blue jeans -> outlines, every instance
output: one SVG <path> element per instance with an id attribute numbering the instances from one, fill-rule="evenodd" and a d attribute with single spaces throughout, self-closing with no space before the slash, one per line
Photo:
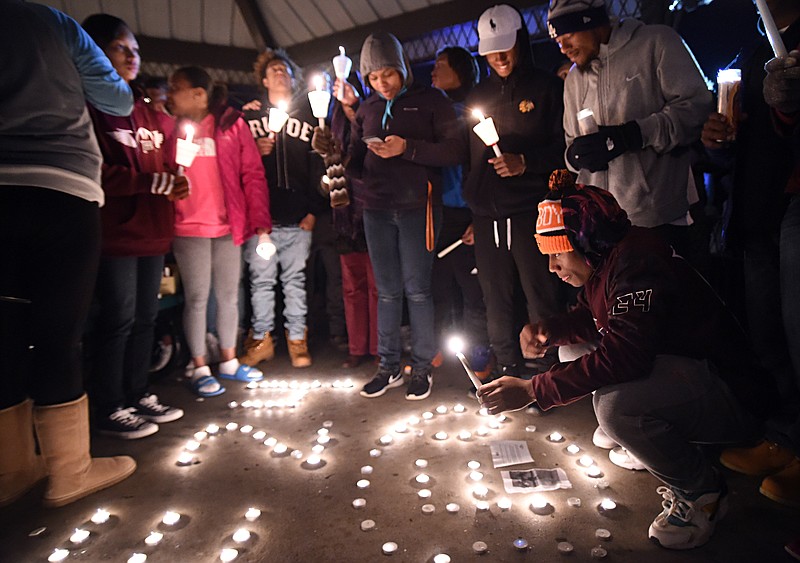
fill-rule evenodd
<path id="1" fill-rule="evenodd" d="M 402 348 L 400 333 L 402 318 L 404 290 L 407 301 L 412 335 L 412 368 L 416 370 L 430 370 L 430 364 L 437 350 L 437 342 L 434 329 L 434 309 L 431 286 L 431 276 L 434 254 L 426 249 L 425 241 L 426 225 L 426 210 L 422 209 L 390 211 L 376 210 L 364 210 L 363 219 L 367 243 L 378 293 L 378 350 L 381 366 L 393 369 L 399 367 Z M 441 224 L 441 208 L 435 208 L 434 213 L 434 225 L 437 235 Z"/>
<path id="2" fill-rule="evenodd" d="M 275 330 L 275 286 L 280 278 L 284 301 L 285 327 L 291 340 L 301 340 L 306 338 L 306 320 L 307 310 L 305 270 L 310 251 L 312 232 L 303 230 L 298 226 L 276 226 L 270 234 L 271 239 L 278 253 L 269 260 L 265 260 L 256 254 L 255 250 L 258 242 L 258 236 L 251 237 L 244 245 L 243 257 L 248 266 L 251 296 L 253 334 L 255 338 L 263 337 L 264 333 Z"/>
<path id="3" fill-rule="evenodd" d="M 155 323 L 159 308 L 158 296 L 164 261 L 164 256 L 147 257 L 101 257 L 96 287 L 96 293 L 100 309 L 97 325 L 97 349 L 93 369 L 91 387 L 94 406 L 101 412 L 111 412 L 114 408 L 134 404 L 147 390 Z"/>

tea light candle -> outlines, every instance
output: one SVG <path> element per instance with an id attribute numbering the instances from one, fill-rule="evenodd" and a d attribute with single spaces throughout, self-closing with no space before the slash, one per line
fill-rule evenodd
<path id="1" fill-rule="evenodd" d="M 451 559 L 449 555 L 442 553 L 443 554 L 438 554 L 433 558 L 433 562 L 436 563 L 450 563 Z"/>
<path id="2" fill-rule="evenodd" d="M 315 454 L 320 454 L 324 451 L 325 447 L 319 444 L 315 444 L 317 445 L 312 446 L 311 451 Z"/>
<path id="3" fill-rule="evenodd" d="M 606 529 L 600 528 L 595 531 L 595 536 L 599 539 L 606 541 L 611 539 L 611 532 Z"/>
<path id="4" fill-rule="evenodd" d="M 264 445 L 270 447 L 274 447 L 278 442 L 276 438 L 274 437 L 269 437 L 264 441 Z"/>
<path id="5" fill-rule="evenodd" d="M 107 522 L 110 517 L 110 513 L 103 508 L 99 508 L 91 517 L 91 521 L 96 524 L 102 524 Z"/>
<path id="6" fill-rule="evenodd" d="M 438 405 L 435 410 L 439 414 L 445 414 L 448 412 L 448 408 L 444 405 Z"/>
<path id="7" fill-rule="evenodd" d="M 206 439 L 208 435 L 207 432 L 203 431 L 197 431 L 193 436 L 196 441 L 200 442 Z"/>
<path id="8" fill-rule="evenodd" d="M 232 537 L 233 541 L 238 542 L 236 543 L 241 543 L 245 542 L 249 540 L 251 536 L 251 534 L 248 530 L 244 528 L 240 528 L 235 531 Z"/>
<path id="9" fill-rule="evenodd" d="M 417 493 L 420 498 L 424 498 L 425 499 L 430 498 L 432 494 L 430 490 L 428 489 L 422 489 Z"/>
<path id="10" fill-rule="evenodd" d="M 599 505 L 599 509 L 606 512 L 614 510 L 617 506 L 616 502 L 609 498 L 604 498 Z"/>
<path id="11" fill-rule="evenodd" d="M 193 440 L 189 440 L 186 444 L 184 448 L 188 451 L 193 452 L 199 449 L 200 445 L 199 441 Z"/>
<path id="12" fill-rule="evenodd" d="M 585 455 L 579 458 L 579 464 L 584 467 L 588 467 L 592 465 L 593 465 L 594 461 L 590 456 Z"/>
<path id="13" fill-rule="evenodd" d="M 331 438 L 330 437 L 330 436 L 326 434 L 327 435 L 322 435 L 318 436 L 317 440 L 316 440 L 318 444 L 324 445 L 329 443 Z"/>
<path id="14" fill-rule="evenodd" d="M 323 422 L 323 428 L 330 429 L 333 425 L 333 421 L 329 420 L 327 420 Z M 315 382 L 317 383 L 317 387 L 319 386 L 319 382 Z"/>
<path id="15" fill-rule="evenodd" d="M 480 416 L 485 416 L 483 417 L 489 416 L 489 412 L 487 408 L 485 407 L 481 407 L 478 412 Z"/>
<path id="16" fill-rule="evenodd" d="M 422 414 L 422 418 L 425 420 L 429 420 L 433 418 L 433 413 L 429 411 L 427 411 Z"/>
<path id="17" fill-rule="evenodd" d="M 472 547 L 473 551 L 477 554 L 483 554 L 487 552 L 488 550 L 488 546 L 485 542 L 481 541 L 478 541 L 473 543 Z"/>
<path id="18" fill-rule="evenodd" d="M 382 545 L 382 552 L 386 555 L 391 555 L 397 551 L 398 549 L 398 545 L 394 542 L 387 542 Z"/>
<path id="19" fill-rule="evenodd" d="M 479 471 L 472 471 L 469 476 L 472 481 L 479 481 L 483 479 L 483 473 Z"/>
<path id="20" fill-rule="evenodd" d="M 365 507 L 366 505 L 366 500 L 362 498 L 357 498 L 352 501 L 352 506 L 357 509 L 361 509 Z"/>
<path id="21" fill-rule="evenodd" d="M 365 479 L 360 479 L 356 484 L 359 489 L 365 489 L 369 487 L 370 485 L 370 481 Z"/>
<path id="22" fill-rule="evenodd" d="M 362 521 L 361 525 L 360 526 L 363 532 L 364 531 L 369 531 L 373 530 L 376 526 L 376 524 L 373 520 L 369 519 Z"/>
<path id="23" fill-rule="evenodd" d="M 180 520 L 181 516 L 179 513 L 172 511 L 166 511 L 162 519 L 162 523 L 168 526 L 171 526 L 175 524 Z"/>
<path id="24" fill-rule="evenodd" d="M 221 552 L 219 557 L 222 562 L 228 562 L 232 561 L 238 557 L 238 550 L 231 548 L 224 548 Z"/>
<path id="25" fill-rule="evenodd" d="M 230 423 L 226 424 L 226 430 L 229 431 L 234 431 L 238 429 L 238 424 L 234 422 L 228 422 Z"/>
<path id="26" fill-rule="evenodd" d="M 548 439 L 552 442 L 561 442 L 565 439 L 564 438 L 559 432 L 555 431 L 548 436 Z"/>
<path id="27" fill-rule="evenodd" d="M 472 470 L 476 470 L 480 468 L 481 466 L 480 462 L 479 462 L 475 460 L 472 460 L 467 463 L 467 467 Z"/>
<path id="28" fill-rule="evenodd" d="M 476 433 L 480 436 L 485 436 L 489 434 L 489 429 L 484 426 L 480 426 L 476 431 Z"/>
<path id="29" fill-rule="evenodd" d="M 257 382 L 249 382 L 248 384 L 247 382 L 246 388 L 251 390 L 259 388 L 259 383 Z M 248 406 L 246 405 L 242 405 L 246 407 Z M 244 401 L 247 402 L 249 401 Z"/>
<path id="30" fill-rule="evenodd" d="M 156 531 L 152 531 L 144 540 L 145 544 L 149 546 L 154 546 L 159 544 L 163 538 L 163 534 Z"/>
<path id="31" fill-rule="evenodd" d="M 428 515 L 433 514 L 435 511 L 435 506 L 432 504 L 424 504 L 421 508 L 422 513 Z"/>
<path id="32" fill-rule="evenodd" d="M 536 426 L 534 425 L 529 425 L 525 427 L 525 431 L 531 433 L 536 432 Z"/>
<path id="33" fill-rule="evenodd" d="M 193 454 L 189 452 L 182 452 L 179 456 L 176 462 L 177 466 L 188 466 L 194 464 L 195 458 Z"/>
<path id="34" fill-rule="evenodd" d="M 245 425 L 240 428 L 240 432 L 246 434 L 248 434 L 254 430 L 252 429 L 254 429 L 252 425 Z"/>
<path id="35" fill-rule="evenodd" d="M 438 431 L 434 436 L 435 439 L 441 441 L 445 440 L 449 437 L 447 433 L 443 431 Z"/>
<path id="36" fill-rule="evenodd" d="M 454 405 L 453 410 L 454 412 L 459 414 L 464 413 L 466 409 L 461 403 Z"/>
<path id="37" fill-rule="evenodd" d="M 575 444 L 571 444 L 566 447 L 567 452 L 573 455 L 578 454 L 576 453 L 580 452 L 580 447 Z"/>
<path id="38" fill-rule="evenodd" d="M 538 514 L 547 511 L 549 504 L 545 498 L 540 495 L 534 495 L 531 502 L 530 506 L 533 512 Z"/>
<path id="39" fill-rule="evenodd" d="M 65 560 L 69 555 L 69 550 L 65 549 L 56 548 L 50 555 L 48 558 L 48 562 L 56 563 Z"/>
<path id="40" fill-rule="evenodd" d="M 513 546 L 519 551 L 525 551 L 527 550 L 529 546 L 528 541 L 521 537 L 519 537 L 513 541 Z"/>
<path id="41" fill-rule="evenodd" d="M 412 425 L 416 425 L 420 423 L 420 418 L 415 416 L 411 416 L 408 420 L 408 424 Z"/>
<path id="42" fill-rule="evenodd" d="M 287 445 L 280 443 L 278 443 L 274 446 L 273 451 L 277 454 L 285 454 L 288 449 Z"/>
<path id="43" fill-rule="evenodd" d="M 602 559 L 606 557 L 608 553 L 606 549 L 600 546 L 596 546 L 591 549 L 590 553 L 592 558 L 597 559 Z"/>
<path id="44" fill-rule="evenodd" d="M 362 475 L 368 475 L 373 473 L 374 468 L 369 465 L 365 465 L 367 466 L 362 466 L 360 471 Z"/>
<path id="45" fill-rule="evenodd" d="M 79 544 L 86 540 L 89 537 L 90 533 L 88 530 L 82 529 L 75 529 L 75 531 L 70 537 L 70 541 L 75 544 Z"/>
<path id="46" fill-rule="evenodd" d="M 445 508 L 447 512 L 452 513 L 456 513 L 460 510 L 460 506 L 456 503 L 448 503 Z"/>
<path id="47" fill-rule="evenodd" d="M 260 516 L 262 511 L 257 508 L 251 507 L 246 511 L 245 516 L 245 518 L 249 521 L 253 521 L 257 520 Z"/>
<path id="48" fill-rule="evenodd" d="M 213 424 L 209 424 L 206 428 L 206 432 L 209 434 L 213 435 L 219 432 L 219 426 L 216 424 L 211 423 Z"/>
<path id="49" fill-rule="evenodd" d="M 564 554 L 571 554 L 574 550 L 574 546 L 568 542 L 564 541 L 557 544 L 557 549 L 559 553 Z"/>
<path id="50" fill-rule="evenodd" d="M 391 435 L 382 435 L 379 441 L 383 445 L 388 445 L 392 443 L 393 439 Z"/>
<path id="51" fill-rule="evenodd" d="M 407 425 L 404 423 L 399 423 L 394 426 L 394 431 L 397 433 L 405 433 L 409 430 L 408 429 Z"/>
<path id="52" fill-rule="evenodd" d="M 369 453 L 370 457 L 376 458 L 381 456 L 382 453 L 380 449 L 371 449 Z"/>
<path id="53" fill-rule="evenodd" d="M 428 483 L 430 481 L 430 477 L 426 474 L 422 473 L 422 474 L 417 475 L 415 479 L 417 483 L 424 484 Z"/>
<path id="54" fill-rule="evenodd" d="M 424 459 L 416 459 L 414 463 L 416 467 L 421 468 L 426 468 L 428 465 L 428 461 Z"/>
<path id="55" fill-rule="evenodd" d="M 598 466 L 592 466 L 588 468 L 587 473 L 588 476 L 594 478 L 598 478 L 603 476 L 603 474 L 601 470 Z"/>
<path id="56" fill-rule="evenodd" d="M 127 563 L 144 563 L 147 559 L 147 555 L 143 553 L 137 553 L 132 553 L 131 557 L 128 558 Z"/>
<path id="57" fill-rule="evenodd" d="M 496 429 L 500 428 L 501 424 L 500 422 L 496 420 L 492 420 L 488 425 L 490 429 Z"/>
<path id="58" fill-rule="evenodd" d="M 567 499 L 567 504 L 571 507 L 578 508 L 580 507 L 582 503 L 580 498 L 576 497 L 571 497 Z"/>
<path id="59" fill-rule="evenodd" d="M 488 493 L 488 488 L 482 484 L 478 484 L 473 487 L 472 491 L 474 496 L 481 498 L 485 497 Z"/>
<path id="60" fill-rule="evenodd" d="M 484 500 L 480 500 L 475 502 L 476 509 L 479 511 L 488 511 L 490 507 L 489 502 Z"/>
<path id="61" fill-rule="evenodd" d="M 458 438 L 463 441 L 467 441 L 471 439 L 472 437 L 472 433 L 466 430 L 459 431 Z"/>
<path id="62" fill-rule="evenodd" d="M 253 439 L 261 441 L 262 440 L 266 437 L 266 432 L 262 431 L 258 431 L 254 433 L 253 432 L 252 437 Z"/>
<path id="63" fill-rule="evenodd" d="M 321 458 L 317 455 L 309 455 L 307 459 L 306 458 L 306 462 L 309 466 L 314 467 L 318 466 L 321 462 Z"/>
<path id="64" fill-rule="evenodd" d="M 500 497 L 502 498 L 498 499 L 497 504 L 498 508 L 499 508 L 504 511 L 509 510 L 512 506 L 512 502 L 509 498 L 505 497 Z"/>

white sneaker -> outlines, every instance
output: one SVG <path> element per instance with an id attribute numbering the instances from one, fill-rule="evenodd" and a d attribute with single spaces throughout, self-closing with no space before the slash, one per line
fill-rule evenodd
<path id="1" fill-rule="evenodd" d="M 650 526 L 648 532 L 650 539 L 664 548 L 673 549 L 689 549 L 703 545 L 709 540 L 715 528 L 716 522 L 723 517 L 727 509 L 727 493 L 724 484 L 720 490 L 692 495 L 665 486 L 659 487 L 656 491 L 663 496 L 662 505 L 663 509 Z"/>
<path id="2" fill-rule="evenodd" d="M 609 451 L 609 458 L 612 463 L 623 468 L 636 471 L 645 470 L 645 466 L 634 456 L 627 450 L 621 446 L 617 446 Z"/>
<path id="3" fill-rule="evenodd" d="M 599 425 L 594 432 L 592 439 L 593 444 L 598 447 L 604 449 L 612 449 L 619 445 L 619 444 L 610 438 L 603 430 Z"/>

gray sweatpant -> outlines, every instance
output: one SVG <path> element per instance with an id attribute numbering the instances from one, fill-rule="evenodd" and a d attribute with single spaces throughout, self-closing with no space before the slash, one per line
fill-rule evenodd
<path id="1" fill-rule="evenodd" d="M 173 243 L 173 250 L 179 269 L 184 290 L 185 305 L 183 318 L 185 335 L 192 357 L 207 355 L 206 344 L 206 312 L 212 281 L 217 307 L 217 330 L 221 348 L 231 348 L 236 346 L 238 319 L 238 290 L 241 271 L 241 248 L 234 245 L 231 235 L 217 238 L 176 237 Z"/>
<path id="2" fill-rule="evenodd" d="M 652 474 L 670 486 L 689 492 L 700 492 L 718 488 L 718 479 L 710 463 L 697 444 L 737 443 L 757 439 L 760 430 L 756 421 L 741 408 L 726 384 L 710 369 L 707 361 L 678 356 L 662 355 L 656 357 L 652 372 L 648 376 L 629 382 L 603 387 L 594 392 L 593 404 L 600 427 L 612 438 L 638 458 Z"/>

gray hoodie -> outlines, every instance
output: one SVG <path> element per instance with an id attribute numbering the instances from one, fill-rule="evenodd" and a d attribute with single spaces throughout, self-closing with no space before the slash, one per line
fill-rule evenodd
<path id="1" fill-rule="evenodd" d="M 690 181 L 690 145 L 699 139 L 703 125 L 712 108 L 712 98 L 702 74 L 691 52 L 676 32 L 666 26 L 646 25 L 639 21 L 630 19 L 613 23 L 609 43 L 600 47 L 600 55 L 585 69 L 573 68 L 566 78 L 564 97 L 564 129 L 568 147 L 579 134 L 577 112 L 585 108 L 592 109 L 598 125 L 619 125 L 635 119 L 641 129 L 644 146 L 642 150 L 627 152 L 610 162 L 608 170 L 592 173 L 585 169 L 579 171 L 578 181 L 610 190 L 635 226 L 652 227 L 677 221 L 685 217 L 689 206 L 687 194 L 694 186 Z"/>

